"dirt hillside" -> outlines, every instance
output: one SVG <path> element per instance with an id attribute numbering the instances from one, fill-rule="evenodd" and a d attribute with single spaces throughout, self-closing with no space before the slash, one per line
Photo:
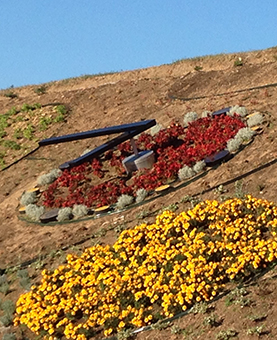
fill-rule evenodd
<path id="1" fill-rule="evenodd" d="M 250 113 L 261 112 L 266 119 L 263 133 L 255 137 L 254 142 L 232 159 L 204 177 L 186 187 L 143 206 L 120 214 L 82 222 L 54 226 L 42 226 L 20 220 L 18 216 L 19 199 L 23 191 L 35 184 L 38 176 L 81 154 L 84 150 L 102 144 L 106 137 L 102 137 L 52 146 L 42 147 L 29 156 L 0 172 L 0 268 L 4 269 L 63 248 L 68 248 L 79 243 L 81 249 L 91 244 L 85 240 L 105 226 L 125 220 L 125 226 L 131 227 L 141 222 L 134 218 L 144 211 L 155 211 L 178 201 L 186 195 L 197 195 L 198 199 L 219 198 L 215 190 L 220 184 L 224 184 L 226 195 L 232 196 L 239 189 L 254 196 L 274 201 L 277 205 L 277 161 L 276 137 L 277 132 L 277 47 L 265 50 L 234 54 L 199 57 L 150 68 L 104 75 L 88 76 L 43 84 L 47 90 L 39 94 L 35 91 L 39 85 L 11 89 L 17 95 L 13 98 L 5 95 L 8 90 L 1 90 L 0 95 L 0 113 L 4 113 L 14 107 L 20 107 L 25 103 L 33 104 L 38 102 L 44 105 L 59 103 L 65 106 L 69 113 L 65 121 L 44 131 L 41 138 L 67 134 L 147 119 L 154 119 L 166 128 L 174 118 L 182 122 L 185 112 L 194 111 L 200 114 L 205 110 L 213 111 L 236 105 L 245 106 Z M 274 303 L 277 285 L 273 274 L 250 290 L 257 304 L 246 307 L 248 316 L 256 308 L 268 315 L 266 328 L 271 332 L 261 335 L 265 338 L 277 338 L 277 327 L 274 322 L 277 314 L 277 307 Z M 241 315 L 246 310 L 236 306 L 230 312 L 222 301 L 217 304 L 218 312 L 225 321 L 224 325 L 229 328 L 237 325 L 240 339 L 256 339 L 258 334 L 248 335 L 241 329 L 250 327 L 250 321 L 245 321 Z M 216 332 L 203 326 L 203 315 L 189 316 L 181 327 L 187 330 L 186 338 L 215 339 Z M 183 339 L 185 334 L 166 330 L 139 334 L 138 339 L 161 339 L 166 336 L 171 339 Z M 102 243 L 112 243 L 117 235 L 110 232 L 101 238 Z M 185 209 L 187 204 L 179 205 L 180 210 Z M 241 188 L 237 187 L 236 183 L 241 183 Z M 14 297 L 20 292 L 15 290 Z"/>

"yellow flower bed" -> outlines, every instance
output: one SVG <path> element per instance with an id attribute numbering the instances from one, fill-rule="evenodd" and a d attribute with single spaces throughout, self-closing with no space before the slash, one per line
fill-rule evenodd
<path id="1" fill-rule="evenodd" d="M 40 285 L 32 287 L 31 291 L 20 296 L 17 302 L 15 325 L 25 324 L 34 332 L 50 339 L 64 335 L 68 339 L 86 340 L 95 331 L 103 331 L 106 336 L 123 328 L 140 327 L 151 323 L 161 318 L 172 316 L 200 301 L 208 301 L 214 298 L 223 288 L 226 282 L 253 274 L 256 269 L 265 267 L 277 258 L 277 207 L 271 202 L 246 196 L 245 200 L 231 199 L 221 204 L 216 201 L 206 201 L 199 204 L 193 209 L 175 216 L 173 212 L 167 211 L 156 217 L 156 223 L 151 225 L 142 224 L 131 230 L 123 231 L 114 246 L 105 246 L 97 245 L 88 249 L 80 256 L 68 255 L 66 265 L 62 265 L 52 272 L 44 269 Z"/>

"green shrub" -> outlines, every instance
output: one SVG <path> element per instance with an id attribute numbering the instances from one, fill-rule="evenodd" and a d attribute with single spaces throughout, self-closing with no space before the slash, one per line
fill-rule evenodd
<path id="1" fill-rule="evenodd" d="M 202 67 L 197 65 L 197 66 L 194 67 L 194 70 L 196 71 L 200 71 L 204 68 Z"/>
<path id="2" fill-rule="evenodd" d="M 136 193 L 136 203 L 139 203 L 145 200 L 145 199 L 148 195 L 147 189 L 146 191 L 144 188 L 140 188 L 142 189 L 138 189 Z"/>
<path id="3" fill-rule="evenodd" d="M 16 139 L 21 139 L 23 137 L 23 133 L 21 129 L 20 128 L 16 128 L 14 131 L 13 137 Z"/>
<path id="4" fill-rule="evenodd" d="M 7 333 L 3 335 L 3 340 L 16 340 L 16 338 L 15 334 L 11 333 Z"/>
<path id="5" fill-rule="evenodd" d="M 188 126 L 188 123 L 192 122 L 198 119 L 198 116 L 196 112 L 190 112 L 186 113 L 183 120 L 185 128 L 186 127 Z"/>
<path id="6" fill-rule="evenodd" d="M 1 323 L 6 327 L 10 326 L 12 324 L 13 320 L 13 314 L 15 311 L 15 306 L 14 302 L 10 300 L 7 300 L 1 303 L 1 309 L 3 310 L 4 314 L 0 319 Z"/>
<path id="7" fill-rule="evenodd" d="M 194 170 L 188 166 L 185 166 L 179 170 L 178 173 L 178 177 L 180 180 L 184 180 L 192 177 L 196 174 Z"/>
<path id="8" fill-rule="evenodd" d="M 204 161 L 198 161 L 198 163 L 197 161 L 193 167 L 193 171 L 196 173 L 199 173 L 205 168 L 206 164 Z"/>
<path id="9" fill-rule="evenodd" d="M 5 137 L 7 134 L 5 131 L 1 130 L 0 131 L 0 138 Z"/>
<path id="10" fill-rule="evenodd" d="M 84 205 L 74 205 L 72 211 L 72 212 L 75 217 L 82 217 L 87 215 L 88 213 L 88 208 Z"/>
<path id="11" fill-rule="evenodd" d="M 37 181 L 38 185 L 42 185 L 41 186 L 50 184 L 54 182 L 60 175 L 61 177 L 62 171 L 59 169 L 52 169 L 49 173 L 45 174 L 42 175 L 38 177 Z"/>
<path id="12" fill-rule="evenodd" d="M 43 106 L 39 103 L 34 103 L 33 106 L 34 109 L 39 109 Z"/>
<path id="13" fill-rule="evenodd" d="M 8 110 L 6 114 L 9 116 L 11 116 L 17 114 L 18 112 L 16 108 L 17 107 L 12 107 L 9 111 Z"/>
<path id="14" fill-rule="evenodd" d="M 17 98 L 19 96 L 13 91 L 11 90 L 4 93 L 4 95 L 5 97 L 13 99 L 13 98 Z"/>
<path id="15" fill-rule="evenodd" d="M 50 117 L 41 117 L 39 121 L 39 129 L 40 131 L 44 131 L 47 130 L 48 126 L 52 123 L 52 118 Z"/>
<path id="16" fill-rule="evenodd" d="M 247 123 L 248 127 L 252 127 L 255 126 L 260 125 L 262 124 L 264 119 L 262 115 L 258 113 L 252 116 L 247 119 Z"/>
<path id="17" fill-rule="evenodd" d="M 73 217 L 72 208 L 67 207 L 59 209 L 58 215 L 57 218 L 58 221 L 61 222 L 68 220 L 69 220 Z"/>
<path id="18" fill-rule="evenodd" d="M 241 66 L 243 66 L 243 62 L 241 57 L 237 58 L 234 62 L 234 66 L 236 67 Z"/>
<path id="19" fill-rule="evenodd" d="M 31 287 L 31 283 L 29 275 L 27 270 L 26 269 L 22 269 L 17 272 L 17 277 L 19 278 L 19 282 L 21 286 L 24 290 L 29 291 Z"/>
<path id="20" fill-rule="evenodd" d="M 21 108 L 21 111 L 24 112 L 28 112 L 33 110 L 34 109 L 33 106 L 26 103 L 24 103 Z"/>
<path id="21" fill-rule="evenodd" d="M 241 140 L 237 138 L 232 138 L 234 139 L 230 139 L 227 143 L 227 149 L 230 153 L 235 152 L 238 150 L 241 144 Z"/>
<path id="22" fill-rule="evenodd" d="M 0 275 L 0 292 L 5 295 L 7 295 L 10 290 L 10 286 L 7 278 L 6 275 L 2 275 L 1 277 Z"/>
<path id="23" fill-rule="evenodd" d="M 251 140 L 255 133 L 253 130 L 248 127 L 247 127 L 240 129 L 236 135 L 235 138 L 241 141 L 241 142 L 246 141 L 247 141 Z"/>
<path id="24" fill-rule="evenodd" d="M 64 121 L 66 113 L 67 113 L 67 110 L 65 106 L 63 105 L 59 105 L 55 107 L 55 109 L 58 115 L 53 119 L 53 122 L 57 123 L 62 122 Z"/>
<path id="25" fill-rule="evenodd" d="M 21 148 L 21 146 L 14 141 L 8 140 L 3 140 L 5 141 L 1 141 L 3 142 L 1 143 L 4 147 L 9 148 L 13 150 L 20 150 Z"/>
<path id="26" fill-rule="evenodd" d="M 212 115 L 212 112 L 207 110 L 204 110 L 201 115 L 202 118 L 208 117 Z"/>
<path id="27" fill-rule="evenodd" d="M 26 206 L 26 215 L 32 220 L 38 222 L 40 220 L 40 216 L 44 213 L 44 207 L 40 207 L 34 204 L 30 204 Z"/>
<path id="28" fill-rule="evenodd" d="M 232 116 L 234 116 L 235 113 L 240 116 L 243 117 L 245 117 L 248 113 L 247 109 L 245 109 L 247 108 L 242 106 L 236 105 L 230 108 L 229 112 L 227 112 L 227 115 Z"/>
<path id="29" fill-rule="evenodd" d="M 35 203 L 37 200 L 37 196 L 35 192 L 24 192 L 21 197 L 20 202 L 21 205 L 23 206 L 27 206 L 27 205 Z"/>
<path id="30" fill-rule="evenodd" d="M 45 85 L 41 85 L 43 86 L 36 87 L 34 90 L 35 93 L 39 95 L 45 94 L 47 90 L 47 86 Z"/>
<path id="31" fill-rule="evenodd" d="M 120 210 L 129 205 L 133 203 L 134 198 L 133 196 L 122 194 L 124 195 L 121 195 L 118 199 L 117 204 L 116 202 L 116 207 Z"/>
<path id="32" fill-rule="evenodd" d="M 33 139 L 34 128 L 31 124 L 27 124 L 29 125 L 23 130 L 23 135 L 26 139 L 31 140 Z"/>

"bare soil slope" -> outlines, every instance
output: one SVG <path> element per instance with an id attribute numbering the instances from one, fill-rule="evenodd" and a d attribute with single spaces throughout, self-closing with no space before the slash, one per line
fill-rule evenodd
<path id="1" fill-rule="evenodd" d="M 267 50 L 236 54 L 201 57 L 151 68 L 97 76 L 75 78 L 47 84 L 47 93 L 38 96 L 34 91 L 36 85 L 12 89 L 18 96 L 12 99 L 4 96 L 5 91 L 0 92 L 0 112 L 4 113 L 12 107 L 37 102 L 44 104 L 59 102 L 69 108 L 70 114 L 65 122 L 57 128 L 50 128 L 47 132 L 48 136 L 66 134 L 152 118 L 165 127 L 174 119 L 182 120 L 185 113 L 195 111 L 200 114 L 204 110 L 214 111 L 228 106 L 239 105 L 245 106 L 250 113 L 258 111 L 265 115 L 267 123 L 263 134 L 256 136 L 253 143 L 231 160 L 210 173 L 205 177 L 178 191 L 139 208 L 121 214 L 125 220 L 125 227 L 131 227 L 141 222 L 135 218 L 141 211 L 153 211 L 178 201 L 184 196 L 198 194 L 201 199 L 216 198 L 213 188 L 229 180 L 225 187 L 230 197 L 235 191 L 235 183 L 238 179 L 242 180 L 244 191 L 256 196 L 277 202 L 276 196 L 277 186 L 276 142 L 277 130 L 277 89 L 274 85 L 277 81 L 277 47 Z M 20 196 L 24 190 L 33 186 L 38 176 L 81 154 L 87 148 L 92 148 L 103 142 L 105 137 L 94 140 L 85 140 L 41 148 L 31 155 L 0 173 L 0 268 L 6 268 L 22 262 L 80 242 L 96 232 L 103 226 L 118 223 L 120 216 L 113 215 L 96 220 L 60 225 L 56 227 L 29 224 L 18 219 L 17 210 Z M 277 314 L 277 308 L 274 304 L 274 293 L 277 284 L 271 277 L 265 300 L 270 306 L 267 310 L 270 333 L 277 337 L 277 330 L 273 321 Z M 236 325 L 241 309 L 227 313 L 223 305 L 219 303 L 218 308 L 228 326 Z M 165 336 L 172 339 L 183 338 L 181 334 L 173 334 L 165 330 L 156 333 L 138 335 L 142 339 L 159 339 Z M 263 295 L 263 281 L 253 291 L 258 306 Z M 215 331 L 211 330 L 211 338 L 205 327 L 197 336 L 193 330 L 193 337 L 215 339 Z M 106 236 L 101 238 L 102 243 L 112 243 L 117 235 L 109 231 Z M 203 320 L 198 316 L 194 317 L 190 316 L 189 323 L 201 327 Z M 244 332 L 240 339 L 256 338 L 251 337 Z M 242 66 L 234 66 L 239 57 L 242 62 Z M 89 242 L 82 242 L 81 247 L 89 246 Z M 248 327 L 248 323 L 238 327 Z M 178 209 L 185 209 L 185 204 Z"/>

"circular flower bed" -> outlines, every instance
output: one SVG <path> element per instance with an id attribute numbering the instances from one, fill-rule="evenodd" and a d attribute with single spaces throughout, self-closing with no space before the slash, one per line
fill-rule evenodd
<path id="1" fill-rule="evenodd" d="M 85 163 L 69 170 L 65 170 L 43 193 L 42 204 L 46 207 L 72 207 L 76 205 L 84 205 L 88 207 L 98 207 L 116 203 L 120 195 L 130 195 L 136 197 L 138 189 L 150 191 L 158 187 L 178 178 L 178 172 L 185 166 L 191 167 L 201 160 L 226 148 L 227 142 L 235 136 L 245 125 L 241 118 L 235 114 L 234 116 L 223 115 L 201 118 L 189 123 L 187 129 L 174 121 L 167 129 L 162 129 L 153 136 L 147 133 L 142 133 L 136 141 L 139 151 L 150 150 L 154 152 L 156 160 L 152 169 L 135 172 L 131 180 L 120 178 L 109 179 L 105 181 L 106 171 L 102 165 L 108 164 L 107 169 L 113 168 L 119 176 L 125 172 L 121 162 L 133 153 L 129 142 L 122 143 L 117 149 L 106 152 L 101 159 L 95 159 L 90 163 Z M 95 176 L 103 179 L 102 183 L 95 185 Z"/>
<path id="2" fill-rule="evenodd" d="M 32 287 L 30 292 L 21 295 L 17 303 L 15 325 L 24 324 L 37 334 L 45 335 L 50 340 L 64 335 L 68 339 L 86 340 L 96 332 L 103 331 L 106 336 L 125 328 L 130 329 L 149 324 L 165 317 L 170 317 L 185 310 L 197 302 L 210 300 L 217 296 L 227 282 L 250 277 L 259 269 L 276 260 L 277 254 L 277 207 L 270 202 L 248 196 L 244 199 L 231 199 L 221 204 L 216 201 L 206 201 L 199 204 L 193 209 L 175 216 L 172 212 L 166 211 L 156 217 L 156 223 L 151 225 L 143 224 L 131 230 L 123 231 L 113 246 L 105 246 L 97 245 L 88 249 L 79 257 L 75 255 L 68 255 L 66 264 L 59 267 L 53 271 L 43 270 L 41 284 Z"/>

